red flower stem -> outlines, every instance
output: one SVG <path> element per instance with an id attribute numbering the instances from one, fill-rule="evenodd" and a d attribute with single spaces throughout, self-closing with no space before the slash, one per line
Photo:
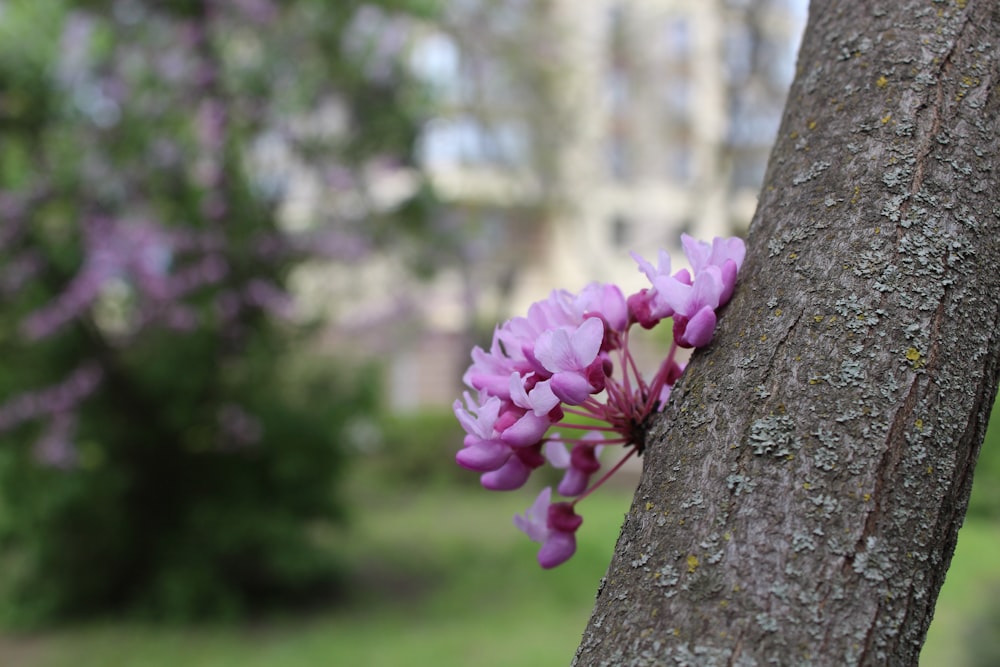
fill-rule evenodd
<path id="1" fill-rule="evenodd" d="M 605 389 L 608 395 L 608 406 L 604 407 L 609 407 L 613 404 L 617 411 L 624 414 L 630 403 L 628 396 L 617 383 L 612 382 L 605 385 Z"/>
<path id="2" fill-rule="evenodd" d="M 631 354 L 627 347 L 623 351 L 625 359 L 627 360 L 628 365 L 636 379 L 637 383 L 642 391 L 648 391 L 648 387 L 645 382 L 634 358 Z M 623 374 L 627 374 L 627 369 L 623 369 Z"/>
<path id="3" fill-rule="evenodd" d="M 667 357 L 661 365 L 653 381 L 644 411 L 644 416 L 648 415 L 652 410 L 655 403 L 659 398 L 659 395 L 666 381 L 666 376 L 669 372 L 673 364 L 678 348 L 677 343 L 673 341 Z"/>
<path id="4" fill-rule="evenodd" d="M 583 425 L 558 423 L 555 428 L 566 428 L 582 430 L 604 431 L 613 432 L 619 432 L 616 428 L 611 426 Z"/>
<path id="5" fill-rule="evenodd" d="M 633 447 L 606 473 L 596 482 L 581 495 L 572 501 L 571 505 L 574 506 L 601 486 L 615 473 L 622 467 L 629 458 L 636 453 L 637 449 Z"/>
<path id="6" fill-rule="evenodd" d="M 621 437 L 619 438 L 596 440 L 589 440 L 581 438 L 547 438 L 547 441 L 561 442 L 565 444 L 573 444 L 573 445 L 582 443 L 594 446 L 614 446 L 630 442 L 628 438 Z"/>
<path id="7" fill-rule="evenodd" d="M 629 378 L 628 366 L 630 358 L 628 350 L 629 332 L 627 328 L 622 338 L 622 347 L 619 351 L 623 379 L 622 380 L 623 388 L 625 394 L 632 394 Z M 641 378 L 636 374 L 637 379 L 641 381 Z"/>

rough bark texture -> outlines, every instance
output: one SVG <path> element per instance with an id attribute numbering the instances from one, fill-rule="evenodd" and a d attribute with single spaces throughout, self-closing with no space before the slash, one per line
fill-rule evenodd
<path id="1" fill-rule="evenodd" d="M 905 0 L 896 2 L 814 1 L 794 82 L 749 239 L 749 253 L 736 295 L 722 316 L 714 344 L 694 358 L 664 417 L 652 430 L 642 477 L 574 665 L 915 665 L 967 506 L 973 469 L 996 388 L 1000 350 L 1000 229 L 997 96 L 1000 5 L 993 0 Z"/>

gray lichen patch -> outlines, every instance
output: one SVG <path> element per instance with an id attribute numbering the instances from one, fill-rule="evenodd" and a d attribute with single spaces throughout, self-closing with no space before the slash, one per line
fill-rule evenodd
<path id="1" fill-rule="evenodd" d="M 796 435 L 793 420 L 786 415 L 778 416 L 773 415 L 756 420 L 751 426 L 747 444 L 751 447 L 755 455 L 768 455 L 777 458 L 787 459 L 802 446 L 800 437 Z"/>
<path id="2" fill-rule="evenodd" d="M 894 573 L 896 569 L 892 561 L 891 551 L 876 538 L 869 536 L 866 541 L 864 550 L 857 552 L 854 557 L 853 566 L 854 571 L 870 581 L 882 582 L 890 578 Z"/>
<path id="3" fill-rule="evenodd" d="M 792 181 L 794 185 L 800 185 L 805 183 L 814 179 L 829 168 L 831 163 L 827 161 L 817 161 L 812 163 L 808 170 L 793 177 Z"/>

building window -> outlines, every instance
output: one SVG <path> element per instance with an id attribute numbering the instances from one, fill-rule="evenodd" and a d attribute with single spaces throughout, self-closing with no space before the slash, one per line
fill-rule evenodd
<path id="1" fill-rule="evenodd" d="M 622 183 L 628 182 L 632 175 L 632 159 L 631 150 L 625 133 L 620 130 L 612 130 L 607 139 L 606 152 L 608 174 L 617 182 Z"/>
<path id="2" fill-rule="evenodd" d="M 497 121 L 488 125 L 469 115 L 450 118 L 438 118 L 431 121 L 425 126 L 422 132 L 418 151 L 421 163 L 426 167 L 485 166 L 505 167 L 520 164 L 527 160 L 528 144 L 526 129 L 522 123 L 512 120 Z"/>
<path id="3" fill-rule="evenodd" d="M 689 61 L 692 55 L 692 43 L 689 20 L 685 17 L 671 17 L 666 21 L 664 30 L 665 50 L 668 61 L 675 63 L 685 63 Z"/>
<path id="4" fill-rule="evenodd" d="M 620 249 L 628 247 L 631 243 L 632 237 L 632 225 L 630 221 L 620 214 L 615 214 L 610 221 L 610 239 L 612 246 L 616 249 Z"/>
<path id="5" fill-rule="evenodd" d="M 687 76 L 677 74 L 667 77 L 663 89 L 664 101 L 668 115 L 672 118 L 685 119 L 689 117 L 691 112 L 693 99 L 692 82 Z"/>
<path id="6" fill-rule="evenodd" d="M 694 173 L 693 162 L 693 153 L 690 144 L 684 139 L 668 143 L 665 150 L 667 174 L 668 179 L 672 182 L 680 184 L 685 184 L 692 181 Z"/>
<path id="7" fill-rule="evenodd" d="M 416 44 L 411 55 L 411 66 L 417 75 L 431 86 L 442 99 L 455 104 L 460 98 L 461 77 L 460 70 L 460 55 L 457 45 L 450 37 L 442 33 L 435 33 L 424 38 Z"/>

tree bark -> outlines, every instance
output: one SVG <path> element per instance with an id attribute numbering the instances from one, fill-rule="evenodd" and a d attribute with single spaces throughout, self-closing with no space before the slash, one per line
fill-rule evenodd
<path id="1" fill-rule="evenodd" d="M 721 317 L 714 344 L 694 356 L 665 413 L 652 427 L 643 474 L 574 665 L 915 665 L 966 509 L 974 466 L 994 397 L 1000 365 L 1000 221 L 997 130 L 1000 5 L 992 0 L 905 0 L 890 3 L 846 0 L 813 4 L 778 140 L 771 156 L 736 295 Z"/>

